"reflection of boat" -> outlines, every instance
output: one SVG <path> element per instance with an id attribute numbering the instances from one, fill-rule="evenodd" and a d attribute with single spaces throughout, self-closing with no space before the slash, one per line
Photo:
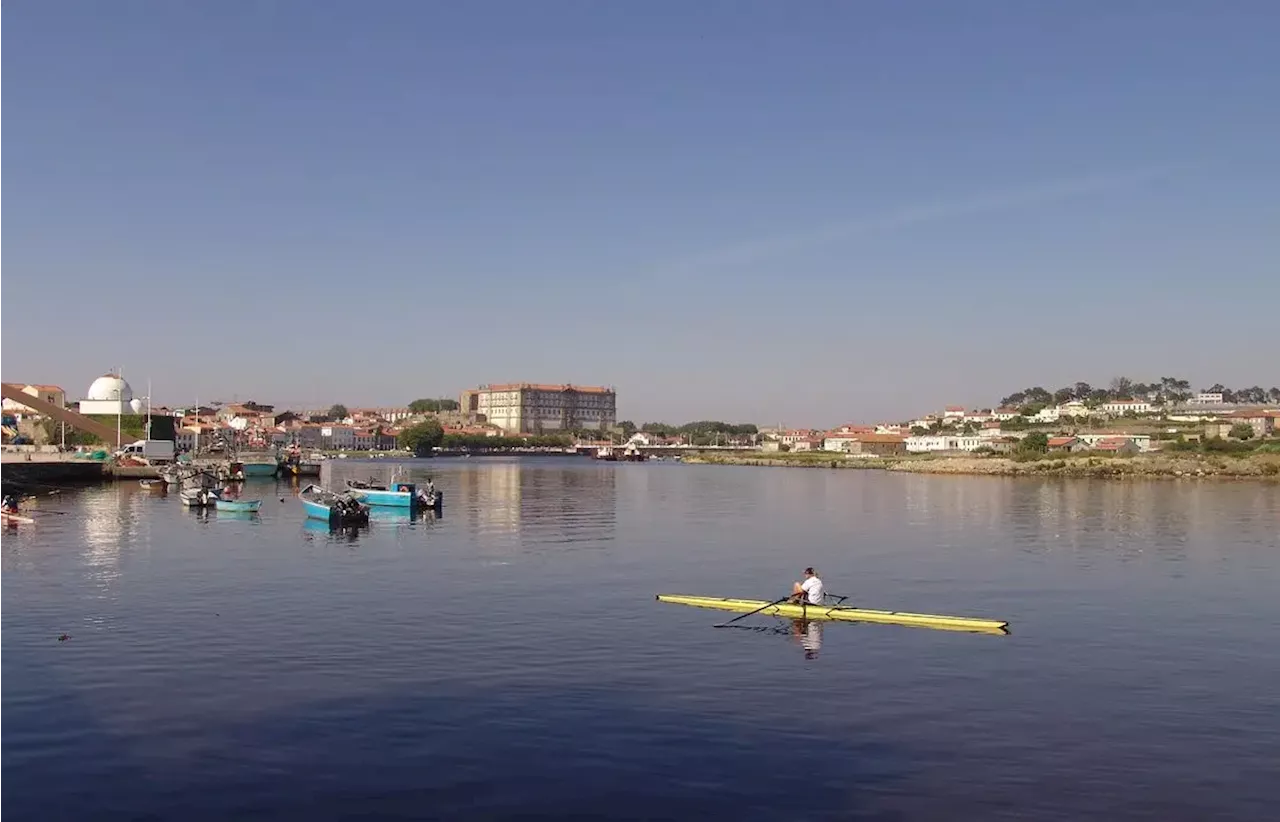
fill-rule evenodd
<path id="1" fill-rule="evenodd" d="M 369 518 L 369 507 L 363 504 L 349 493 L 336 494 L 313 484 L 299 492 L 299 498 L 308 516 L 314 518 L 328 521 L 332 527 L 367 523 Z"/>
<path id="2" fill-rule="evenodd" d="M 206 487 L 182 488 L 179 494 L 182 504 L 187 507 L 200 508 L 213 506 L 220 496 L 219 491 Z"/>
<path id="3" fill-rule="evenodd" d="M 167 482 L 163 479 L 142 479 L 138 482 L 142 488 L 155 492 L 162 492 L 166 490 L 167 486 Z"/>
<path id="4" fill-rule="evenodd" d="M 243 512 L 250 513 L 257 512 L 260 508 L 262 504 L 262 500 L 249 500 L 227 499 L 220 497 L 215 500 L 215 508 L 220 512 Z"/>
<path id="5" fill-rule="evenodd" d="M 987 619 L 862 609 L 840 605 L 819 605 L 788 603 L 771 604 L 767 601 L 680 595 L 657 595 L 657 601 L 735 612 L 748 613 L 758 610 L 763 615 L 815 620 L 827 620 L 880 623 L 948 630 L 1000 634 L 1006 633 L 1007 622 Z"/>

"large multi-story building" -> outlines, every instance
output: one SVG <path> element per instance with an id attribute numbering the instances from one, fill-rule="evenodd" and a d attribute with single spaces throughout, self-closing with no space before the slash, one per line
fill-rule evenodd
<path id="1" fill-rule="evenodd" d="M 460 396 L 461 412 L 479 416 L 508 434 L 536 434 L 570 430 L 608 430 L 616 424 L 616 391 L 611 387 L 513 383 L 497 385 L 483 385 L 476 389 L 465 391 Z"/>

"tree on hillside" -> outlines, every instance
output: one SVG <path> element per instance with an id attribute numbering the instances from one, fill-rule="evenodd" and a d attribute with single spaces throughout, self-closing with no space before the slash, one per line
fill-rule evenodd
<path id="1" fill-rule="evenodd" d="M 1134 383 L 1129 377 L 1119 376 L 1112 379 L 1110 385 L 1111 399 L 1131 399 L 1134 387 Z"/>
<path id="2" fill-rule="evenodd" d="M 1016 449 L 1024 453 L 1043 453 L 1047 451 L 1048 443 L 1048 437 L 1046 433 L 1042 431 L 1033 431 L 1023 438 Z"/>
<path id="3" fill-rule="evenodd" d="M 326 414 L 330 419 L 337 420 L 342 420 L 350 415 L 346 406 L 337 402 L 329 408 Z"/>
<path id="4" fill-rule="evenodd" d="M 629 438 L 637 432 L 637 426 L 632 420 L 625 420 L 617 423 L 617 428 L 620 429 L 625 437 Z"/>
<path id="5" fill-rule="evenodd" d="M 442 443 L 444 438 L 444 431 L 439 422 L 433 419 L 429 419 L 425 421 L 403 429 L 397 437 L 397 442 L 400 447 L 411 450 L 418 456 L 425 456 Z"/>
<path id="6" fill-rule="evenodd" d="M 1248 440 L 1253 438 L 1255 433 L 1253 427 L 1247 423 L 1242 422 L 1232 426 L 1230 430 L 1230 437 L 1239 440 Z"/>
<path id="7" fill-rule="evenodd" d="M 440 399 L 420 398 L 410 402 L 408 406 L 410 410 L 415 413 L 433 413 L 455 411 L 459 409 L 459 403 L 455 400 L 442 398 Z"/>

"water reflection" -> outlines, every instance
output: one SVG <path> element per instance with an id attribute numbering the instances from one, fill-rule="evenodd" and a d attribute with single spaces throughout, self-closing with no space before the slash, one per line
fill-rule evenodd
<path id="1" fill-rule="evenodd" d="M 807 660 L 816 659 L 821 648 L 822 640 L 823 625 L 821 621 L 814 620 L 792 619 L 792 635 L 799 643 L 804 650 L 804 655 Z"/>

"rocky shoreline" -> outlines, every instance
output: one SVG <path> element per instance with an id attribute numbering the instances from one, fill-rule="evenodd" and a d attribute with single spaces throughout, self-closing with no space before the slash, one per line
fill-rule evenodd
<path id="1" fill-rule="evenodd" d="M 1268 453 L 1237 456 L 1207 455 L 1171 455 L 1153 454 L 1130 457 L 1109 457 L 1077 455 L 1023 461 L 1002 457 L 961 457 L 849 459 L 839 455 L 822 456 L 774 454 L 737 455 L 700 453 L 685 457 L 685 463 L 700 464 L 876 470 L 931 474 L 1115 479 L 1235 479 L 1280 481 L 1280 454 Z"/>

